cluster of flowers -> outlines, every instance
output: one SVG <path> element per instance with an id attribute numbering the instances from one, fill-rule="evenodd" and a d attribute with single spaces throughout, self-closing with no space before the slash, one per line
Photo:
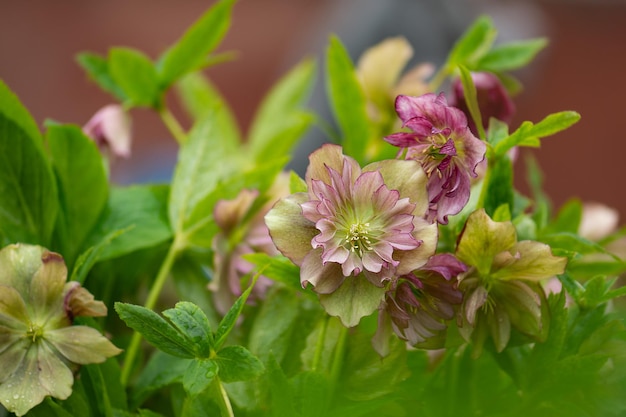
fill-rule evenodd
<path id="1" fill-rule="evenodd" d="M 385 355 L 391 330 L 414 346 L 443 347 L 447 325 L 455 316 L 460 335 L 480 348 L 490 335 L 497 351 L 502 351 L 509 342 L 512 328 L 539 341 L 546 330 L 541 306 L 545 298 L 540 282 L 565 271 L 566 258 L 553 256 L 548 245 L 532 241 L 518 241 L 512 222 L 495 222 L 481 207 L 470 214 L 458 240 L 455 253 L 438 253 L 438 228 L 448 223 L 448 216 L 459 214 L 469 201 L 472 178 L 478 178 L 479 166 L 485 159 L 486 144 L 478 137 L 467 108 L 461 83 L 453 83 L 454 105 L 449 105 L 444 93 L 427 92 L 418 96 L 397 95 L 394 108 L 402 123 L 402 131 L 384 137 L 385 141 L 399 148 L 397 159 L 376 161 L 363 167 L 336 145 L 326 144 L 311 154 L 305 177 L 307 191 L 284 196 L 264 218 L 276 248 L 300 268 L 302 287 L 311 286 L 328 314 L 339 317 L 346 327 L 356 326 L 363 317 L 379 311 L 379 328 L 372 342 L 380 355 Z M 490 116 L 509 123 L 515 107 L 498 78 L 489 72 L 472 74 L 477 90 L 479 106 L 486 123 Z"/>

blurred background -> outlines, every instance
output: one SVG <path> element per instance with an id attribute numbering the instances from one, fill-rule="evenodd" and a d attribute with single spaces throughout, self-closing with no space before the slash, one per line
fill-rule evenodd
<path id="1" fill-rule="evenodd" d="M 582 114 L 581 122 L 566 132 L 544 140 L 541 152 L 533 151 L 546 175 L 546 189 L 557 206 L 574 196 L 586 201 L 598 201 L 617 208 L 626 222 L 626 194 L 622 181 L 626 180 L 625 140 L 623 107 L 626 87 L 623 77 L 626 60 L 626 2 L 592 0 L 512 1 L 444 0 L 241 0 L 235 5 L 232 26 L 219 51 L 236 50 L 239 56 L 235 61 L 211 68 L 207 72 L 232 106 L 242 127 L 246 129 L 261 98 L 278 78 L 305 56 L 318 57 L 319 77 L 311 105 L 324 113 L 322 70 L 325 45 L 330 33 L 338 34 L 355 60 L 363 50 L 389 36 L 404 35 L 415 48 L 414 63 L 428 61 L 441 64 L 452 44 L 480 13 L 492 15 L 500 32 L 499 41 L 545 36 L 551 43 L 528 68 L 516 74 L 527 88 L 516 98 L 517 113 L 513 128 L 524 120 L 539 121 L 549 113 L 564 110 L 575 110 Z M 0 76 L 17 95 L 41 125 L 46 118 L 82 125 L 101 107 L 114 101 L 85 76 L 73 57 L 81 51 L 90 51 L 105 55 L 110 47 L 123 45 L 138 48 L 154 58 L 181 35 L 187 27 L 214 2 L 195 0 L 55 0 L 18 1 L 0 0 Z M 176 145 L 156 115 L 147 110 L 134 109 L 132 157 L 127 160 L 117 160 L 112 168 L 114 182 L 123 183 L 168 180 L 175 162 Z M 309 147 L 325 138 L 319 130 L 314 130 L 296 154 L 296 161 L 305 160 Z M 516 182 L 525 191 L 523 163 L 518 163 Z M 177 112 L 184 125 L 189 125 L 183 114 Z"/>

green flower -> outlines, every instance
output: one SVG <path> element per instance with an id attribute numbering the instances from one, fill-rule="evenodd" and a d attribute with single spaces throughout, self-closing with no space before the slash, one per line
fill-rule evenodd
<path id="1" fill-rule="evenodd" d="M 553 256 L 548 245 L 532 241 L 524 241 L 518 242 L 514 225 L 510 222 L 495 222 L 482 209 L 470 214 L 457 246 L 456 257 L 471 268 L 461 276 L 459 287 L 465 294 L 459 318 L 459 331 L 466 340 L 474 342 L 474 354 L 479 354 L 486 339 L 490 335 L 497 351 L 501 352 L 509 342 L 512 328 L 537 341 L 543 340 L 546 334 L 548 317 L 541 312 L 544 307 L 545 296 L 539 282 L 555 275 L 563 273 L 567 262 L 566 258 Z"/>
<path id="2" fill-rule="evenodd" d="M 65 399 L 72 393 L 73 373 L 77 365 L 102 362 L 121 351 L 95 329 L 87 326 L 72 326 L 73 319 L 77 316 L 105 316 L 107 312 L 106 306 L 100 301 L 95 301 L 92 295 L 77 282 L 66 282 L 67 270 L 62 257 L 39 246 L 18 244 L 8 246 L 0 250 L 0 403 L 10 411 L 21 417 L 48 396 Z"/>

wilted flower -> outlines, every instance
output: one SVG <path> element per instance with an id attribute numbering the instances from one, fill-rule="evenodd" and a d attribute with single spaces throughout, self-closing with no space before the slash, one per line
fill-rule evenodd
<path id="1" fill-rule="evenodd" d="M 272 256 L 280 254 L 271 239 L 264 221 L 264 216 L 279 198 L 285 196 L 289 193 L 289 181 L 288 174 L 280 175 L 268 192 L 269 199 L 260 208 L 256 206 L 260 200 L 258 190 L 242 190 L 234 200 L 221 200 L 215 205 L 214 214 L 215 221 L 220 230 L 213 239 L 214 259 L 214 279 L 208 287 L 215 292 L 215 308 L 223 314 L 227 312 L 237 297 L 242 294 L 241 279 L 253 270 L 253 265 L 243 259 L 243 255 L 251 253 L 264 253 Z M 252 301 L 263 297 L 272 281 L 264 276 L 259 276 L 248 300 Z"/>
<path id="2" fill-rule="evenodd" d="M 425 265 L 412 273 L 399 277 L 393 281 L 379 309 L 379 319 L 378 330 L 373 340 L 373 344 L 378 353 L 384 357 L 387 353 L 388 331 L 390 327 L 402 339 L 407 341 L 413 346 L 427 342 L 421 347 L 438 348 L 443 346 L 446 326 L 445 322 L 453 318 L 455 313 L 453 306 L 462 303 L 462 293 L 458 290 L 456 277 L 467 270 L 466 266 L 450 254 L 443 253 L 432 256 Z"/>
<path id="3" fill-rule="evenodd" d="M 405 159 L 412 159 L 420 162 L 428 177 L 428 192 L 430 204 L 431 217 L 443 224 L 447 224 L 447 216 L 459 213 L 468 201 L 470 193 L 470 175 L 476 177 L 476 166 L 483 160 L 486 149 L 486 145 L 472 134 L 468 127 L 467 119 L 462 111 L 448 105 L 443 94 L 437 95 L 430 93 L 418 97 L 398 96 L 396 100 L 396 110 L 404 125 L 412 130 L 412 132 L 400 132 L 388 136 L 384 139 L 393 145 L 400 147 Z"/>
<path id="4" fill-rule="evenodd" d="M 543 340 L 547 329 L 545 323 L 549 318 L 541 311 L 545 306 L 545 296 L 539 282 L 543 280 L 564 272 L 568 258 L 553 256 L 550 247 L 543 243 L 532 241 L 517 241 L 516 230 L 511 222 L 494 222 L 482 209 L 470 214 L 457 246 L 456 256 L 471 268 L 460 277 L 459 288 L 463 291 L 464 297 L 459 319 L 459 330 L 464 339 L 473 341 L 475 354 L 479 354 L 486 339 L 490 335 L 498 352 L 502 351 L 509 342 L 512 327 L 535 340 Z"/>
<path id="5" fill-rule="evenodd" d="M 471 77 L 476 88 L 477 100 L 481 116 L 483 128 L 488 129 L 490 118 L 495 118 L 507 124 L 511 123 L 515 112 L 515 106 L 510 96 L 496 75 L 488 72 L 472 72 Z M 468 120 L 469 126 L 474 135 L 478 135 L 478 131 L 469 111 L 465 97 L 461 80 L 457 79 L 453 83 L 453 100 L 451 104 L 464 112 Z"/>
<path id="6" fill-rule="evenodd" d="M 111 104 L 100 109 L 83 127 L 83 132 L 88 136 L 93 139 L 103 153 L 110 153 L 116 157 L 129 158 L 131 153 L 131 122 L 129 116 L 120 105 Z"/>
<path id="7" fill-rule="evenodd" d="M 370 164 L 361 169 L 355 160 L 342 154 L 341 146 L 325 145 L 310 155 L 310 163 L 306 173 L 308 193 L 297 193 L 279 201 L 265 218 L 273 240 L 279 250 L 301 268 L 301 285 L 312 284 L 327 312 L 340 318 L 345 326 L 355 326 L 360 319 L 376 310 L 384 296 L 386 282 L 397 276 L 408 274 L 423 265 L 436 249 L 437 227 L 424 219 L 428 206 L 424 172 L 415 161 L 388 160 Z"/>
<path id="8" fill-rule="evenodd" d="M 66 282 L 67 270 L 61 256 L 38 246 L 17 244 L 8 246 L 0 251 L 0 401 L 4 407 L 18 415 L 23 415 L 49 395 L 64 400 L 72 393 L 73 373 L 77 365 L 102 362 L 121 351 L 95 329 L 87 326 L 72 326 L 73 319 L 78 316 L 106 316 L 107 310 L 103 302 L 95 301 L 92 295 L 77 282 Z"/>

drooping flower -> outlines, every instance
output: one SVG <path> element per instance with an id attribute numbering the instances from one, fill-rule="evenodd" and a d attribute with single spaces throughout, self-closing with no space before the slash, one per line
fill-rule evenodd
<path id="1" fill-rule="evenodd" d="M 477 100 L 481 116 L 483 128 L 487 130 L 489 126 L 489 121 L 491 117 L 499 120 L 507 124 L 511 123 L 515 112 L 515 105 L 510 96 L 496 75 L 489 72 L 472 72 L 471 77 L 476 88 Z M 469 111 L 460 79 L 456 79 L 453 83 L 453 98 L 451 105 L 460 109 L 464 112 L 468 120 L 470 129 L 474 135 L 478 135 L 478 131 Z"/>
<path id="2" fill-rule="evenodd" d="M 83 127 L 83 132 L 95 141 L 102 153 L 111 154 L 116 157 L 129 158 L 131 153 L 131 121 L 128 115 L 120 105 L 110 104 L 100 109 Z"/>
<path id="3" fill-rule="evenodd" d="M 213 239 L 214 259 L 214 278 L 209 287 L 215 294 L 215 307 L 222 314 L 226 313 L 242 292 L 241 279 L 253 270 L 253 265 L 243 259 L 243 255 L 251 253 L 264 253 L 272 256 L 280 254 L 271 239 L 266 225 L 264 221 L 264 216 L 278 199 L 289 194 L 289 179 L 286 173 L 278 176 L 275 182 L 268 192 L 268 199 L 260 207 L 256 207 L 260 200 L 259 191 L 243 189 L 234 200 L 219 200 L 214 209 L 214 219 L 220 230 Z M 261 275 L 257 280 L 248 300 L 253 301 L 262 298 L 272 282 L 269 278 Z"/>
<path id="4" fill-rule="evenodd" d="M 463 291 L 464 297 L 458 320 L 460 334 L 467 340 L 473 342 L 475 355 L 479 354 L 486 339 L 490 336 L 497 351 L 500 352 L 507 346 L 513 329 L 530 338 L 539 341 L 545 338 L 549 317 L 545 313 L 545 296 L 540 284 L 541 281 L 564 272 L 568 259 L 552 255 L 550 247 L 543 243 L 532 241 L 518 241 L 514 225 L 510 222 L 494 222 L 482 208 L 469 216 L 459 241 L 456 252 L 456 257 L 471 268 L 460 277 L 459 288 Z"/>
<path id="5" fill-rule="evenodd" d="M 77 282 L 66 282 L 67 269 L 61 256 L 38 246 L 17 244 L 8 246 L 0 250 L 0 402 L 4 407 L 18 415 L 23 415 L 42 401 L 47 395 L 64 400 L 72 393 L 73 371 L 81 364 L 99 363 L 122 352 L 94 328 L 80 325 L 71 325 L 76 316 L 106 316 L 107 308 L 101 301 L 95 301 L 92 295 Z"/>
<path id="6" fill-rule="evenodd" d="M 361 169 L 355 160 L 342 154 L 341 146 L 325 145 L 310 155 L 310 163 L 306 173 L 307 192 L 294 194 L 279 201 L 265 217 L 272 238 L 280 252 L 301 267 L 301 282 L 303 286 L 312 285 L 327 313 L 339 317 L 346 326 L 355 326 L 362 317 L 370 314 L 377 309 L 385 294 L 385 284 L 397 276 L 407 274 L 425 264 L 436 248 L 437 226 L 424 219 L 428 206 L 425 174 L 415 161 L 388 160 L 370 164 Z"/>
<path id="7" fill-rule="evenodd" d="M 404 125 L 412 130 L 412 132 L 400 132 L 385 137 L 386 141 L 401 148 L 400 152 L 404 158 L 418 161 L 424 169 L 428 178 L 428 192 L 430 204 L 431 218 L 436 218 L 439 223 L 447 224 L 447 216 L 459 213 L 468 201 L 470 193 L 470 176 L 476 176 L 476 167 L 484 158 L 486 145 L 472 134 L 468 127 L 467 119 L 462 111 L 448 105 L 443 94 L 437 95 L 430 93 L 418 97 L 398 96 L 396 100 L 396 110 Z"/>
<path id="8" fill-rule="evenodd" d="M 447 253 L 443 253 L 432 256 L 425 265 L 412 273 L 399 277 L 393 281 L 385 295 L 385 299 L 379 308 L 379 318 L 378 329 L 373 341 L 374 347 L 381 356 L 385 356 L 388 352 L 387 346 L 389 329 L 393 329 L 397 336 L 414 346 L 420 344 L 421 347 L 436 348 L 442 347 L 445 340 L 446 322 L 454 318 L 455 311 L 453 306 L 462 303 L 462 293 L 458 290 L 456 278 L 468 268 L 452 255 Z"/>

